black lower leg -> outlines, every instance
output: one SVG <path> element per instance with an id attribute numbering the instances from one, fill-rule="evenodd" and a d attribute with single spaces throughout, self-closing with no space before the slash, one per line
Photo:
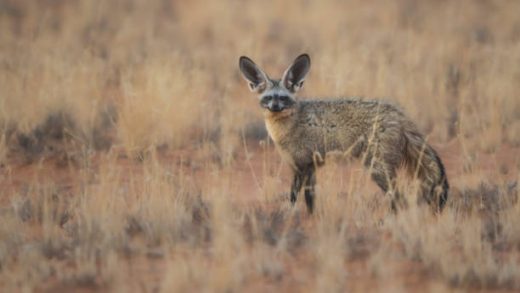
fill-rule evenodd
<path id="1" fill-rule="evenodd" d="M 306 187 L 305 190 L 305 199 L 308 212 L 312 214 L 314 209 L 314 200 L 315 194 L 314 187 Z"/>
<path id="2" fill-rule="evenodd" d="M 306 173 L 305 192 L 305 198 L 307 209 L 309 213 L 313 213 L 314 208 L 315 190 L 316 179 L 315 174 L 315 170 L 314 166 L 313 166 L 308 169 Z"/>
<path id="3" fill-rule="evenodd" d="M 391 201 L 391 208 L 392 212 L 396 213 L 398 209 L 406 206 L 404 199 L 401 195 L 396 189 L 395 184 L 395 179 L 384 172 L 372 172 L 372 178 L 376 183 L 386 194 L 390 194 L 392 196 Z"/>
<path id="4" fill-rule="evenodd" d="M 293 182 L 291 187 L 290 200 L 292 204 L 295 204 L 299 192 L 300 192 L 303 182 L 303 175 L 301 172 L 297 171 L 295 171 L 293 179 Z"/>
<path id="5" fill-rule="evenodd" d="M 391 202 L 391 206 L 392 212 L 397 213 L 398 210 L 407 206 L 407 204 L 406 202 L 400 193 L 396 190 L 394 190 Z"/>

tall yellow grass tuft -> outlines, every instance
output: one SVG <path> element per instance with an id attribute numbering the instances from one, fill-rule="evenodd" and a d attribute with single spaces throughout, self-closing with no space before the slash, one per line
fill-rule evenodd
<path id="1" fill-rule="evenodd" d="M 118 137 L 127 151 L 132 152 L 144 150 L 160 145 L 167 144 L 175 148 L 187 144 L 197 138 L 200 139 L 205 126 L 200 123 L 204 116 L 211 110 L 209 101 L 207 100 L 209 92 L 207 85 L 210 81 L 204 72 L 187 64 L 179 54 L 173 54 L 164 60 L 157 58 L 129 70 L 123 74 L 122 81 L 123 86 L 121 103 L 117 126 Z"/>

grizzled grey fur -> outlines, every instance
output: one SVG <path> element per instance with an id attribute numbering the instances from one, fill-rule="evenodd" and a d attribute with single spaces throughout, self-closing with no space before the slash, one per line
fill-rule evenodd
<path id="1" fill-rule="evenodd" d="M 303 186 L 308 211 L 312 214 L 314 207 L 316 176 L 316 168 L 324 164 L 327 153 L 338 151 L 355 158 L 360 158 L 369 171 L 373 180 L 384 192 L 392 195 L 392 207 L 394 211 L 405 204 L 400 194 L 396 189 L 396 172 L 399 167 L 404 166 L 410 175 L 420 179 L 422 197 L 435 211 L 440 212 L 446 204 L 449 186 L 443 164 L 434 149 L 426 141 L 415 125 L 396 107 L 386 102 L 353 98 L 343 98 L 327 100 L 301 100 L 294 95 L 303 85 L 304 80 L 310 68 L 310 57 L 306 54 L 301 54 L 285 72 L 280 80 L 271 79 L 250 59 L 244 56 L 239 59 L 240 69 L 251 90 L 259 95 L 260 104 L 264 111 L 265 122 L 269 134 L 282 156 L 290 165 L 294 173 L 290 199 L 292 203 L 296 202 L 297 196 Z"/>

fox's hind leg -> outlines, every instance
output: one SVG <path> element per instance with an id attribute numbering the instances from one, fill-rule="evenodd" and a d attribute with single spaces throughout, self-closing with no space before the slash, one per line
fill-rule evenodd
<path id="1" fill-rule="evenodd" d="M 391 164 L 379 160 L 370 162 L 370 164 L 366 164 L 370 171 L 372 180 L 387 194 L 391 196 L 391 208 L 394 213 L 397 212 L 398 209 L 406 207 L 406 203 L 404 199 L 400 193 L 397 189 L 396 184 L 396 170 L 395 165 Z"/>

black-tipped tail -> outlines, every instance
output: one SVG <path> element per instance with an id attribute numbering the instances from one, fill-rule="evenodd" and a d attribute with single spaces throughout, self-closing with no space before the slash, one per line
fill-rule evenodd
<path id="1" fill-rule="evenodd" d="M 449 185 L 444 166 L 438 155 L 432 147 L 428 145 L 420 134 L 413 131 L 405 133 L 406 141 L 406 148 L 405 161 L 410 174 L 417 177 L 421 182 L 421 194 L 423 199 L 437 212 L 441 212 L 447 204 Z"/>
<path id="2" fill-rule="evenodd" d="M 431 195 L 437 203 L 438 211 L 442 213 L 442 211 L 446 205 L 448 198 L 449 183 L 448 182 L 444 166 L 440 158 L 436 152 L 432 149 L 433 154 L 439 170 L 439 179 L 436 184 L 432 186 L 430 193 Z"/>

